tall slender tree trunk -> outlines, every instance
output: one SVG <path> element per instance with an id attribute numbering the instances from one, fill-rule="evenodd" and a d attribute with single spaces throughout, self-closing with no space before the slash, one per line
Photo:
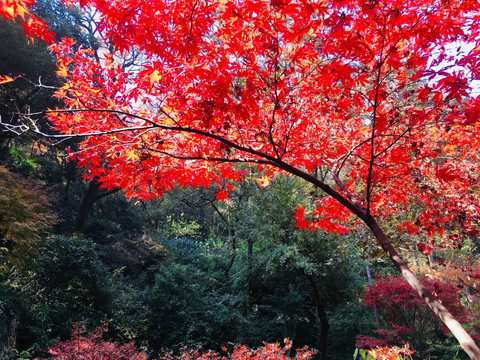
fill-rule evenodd
<path id="1" fill-rule="evenodd" d="M 100 185 L 94 178 L 89 184 L 89 186 L 80 204 L 80 207 L 77 214 L 75 225 L 75 232 L 79 234 L 83 234 L 86 222 L 96 200 L 99 194 Z"/>
<path id="2" fill-rule="evenodd" d="M 407 282 L 420 296 L 448 328 L 459 343 L 464 351 L 469 355 L 472 360 L 480 360 L 480 349 L 468 333 L 464 330 L 462 326 L 453 316 L 420 281 L 412 272 L 397 252 L 373 216 L 370 215 L 368 209 L 364 208 L 363 204 L 354 197 L 340 180 L 334 171 L 332 175 L 341 192 L 334 189 L 324 182 L 301 170 L 283 162 L 280 161 L 275 163 L 278 167 L 311 183 L 322 190 L 348 209 L 365 223 L 373 233 L 378 242 L 389 257 L 392 262 Z"/>
<path id="3" fill-rule="evenodd" d="M 3 321 L 0 321 L 0 324 L 4 325 L 5 329 L 3 329 L 3 333 L 1 334 L 0 341 L 0 359 L 10 359 L 12 355 L 12 350 L 16 348 L 16 339 L 18 323 L 18 318 L 16 315 L 11 318 L 5 315 Z"/>
<path id="4" fill-rule="evenodd" d="M 251 298 L 253 271 L 253 241 L 250 237 L 247 241 L 247 277 L 246 298 L 246 304 L 247 312 L 250 312 L 251 306 Z"/>
<path id="5" fill-rule="evenodd" d="M 320 321 L 320 335 L 319 342 L 321 354 L 320 359 L 323 360 L 327 360 L 328 333 L 330 326 L 328 319 L 326 315 L 325 308 L 322 300 L 316 283 L 313 277 L 307 274 L 307 278 L 311 285 L 316 307 L 317 315 Z"/>
<path id="6" fill-rule="evenodd" d="M 234 235 L 232 236 L 231 237 L 231 252 L 230 259 L 224 271 L 225 273 L 225 278 L 228 283 L 230 280 L 230 271 L 235 261 L 236 257 L 236 250 L 237 252 L 236 245 L 236 236 Z"/>
<path id="7" fill-rule="evenodd" d="M 448 328 L 459 342 L 461 347 L 469 356 L 473 360 L 480 360 L 480 350 L 474 341 L 457 320 L 453 316 L 435 297 L 424 285 L 410 269 L 394 248 L 388 238 L 380 227 L 376 220 L 371 216 L 367 216 L 365 220 L 366 225 L 370 228 L 377 240 L 408 284 L 413 287 L 420 296 Z"/>
<path id="8" fill-rule="evenodd" d="M 366 261 L 365 260 L 366 266 L 366 268 L 368 283 L 371 287 L 372 286 L 374 285 L 373 280 L 371 275 L 369 263 Z M 375 319 L 376 327 L 379 328 L 379 320 L 378 311 L 375 305 L 374 310 L 374 315 Z"/>
<path id="9" fill-rule="evenodd" d="M 99 200 L 104 197 L 119 191 L 119 187 L 108 191 L 100 192 L 100 182 L 97 181 L 97 179 L 93 179 L 89 184 L 89 186 L 81 202 L 80 207 L 77 214 L 74 231 L 78 234 L 82 235 L 88 218 L 93 208 L 95 202 Z"/>

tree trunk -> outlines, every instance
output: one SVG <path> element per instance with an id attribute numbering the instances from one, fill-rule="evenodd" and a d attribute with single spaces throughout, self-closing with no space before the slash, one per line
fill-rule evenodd
<path id="1" fill-rule="evenodd" d="M 100 193 L 100 184 L 97 179 L 93 179 L 89 184 L 87 191 L 82 200 L 76 219 L 74 231 L 79 234 L 83 234 L 86 222 L 95 202 L 104 197 L 119 191 L 119 188 L 115 188 L 111 190 Z"/>
<path id="2" fill-rule="evenodd" d="M 82 200 L 79 210 L 77 214 L 75 225 L 75 232 L 79 234 L 83 234 L 84 228 L 89 215 L 98 196 L 100 187 L 100 184 L 94 179 L 89 183 L 89 187 Z"/>
<path id="3" fill-rule="evenodd" d="M 318 187 L 348 209 L 357 216 L 370 228 L 378 242 L 387 254 L 392 262 L 407 282 L 421 297 L 434 312 L 442 321 L 452 333 L 459 343 L 464 351 L 469 355 L 472 360 L 480 360 L 480 350 L 469 334 L 464 330 L 462 326 L 453 316 L 426 288 L 411 271 L 403 260 L 399 255 L 375 219 L 369 214 L 368 210 L 364 208 L 363 204 L 354 197 L 336 175 L 334 171 L 332 174 L 335 181 L 344 195 L 331 187 L 327 184 L 311 175 L 299 169 L 280 161 L 274 161 L 278 167 L 309 182 Z"/>
<path id="4" fill-rule="evenodd" d="M 480 360 L 480 350 L 470 335 L 466 332 L 462 326 L 453 316 L 435 297 L 421 282 L 412 272 L 394 248 L 388 238 L 382 230 L 376 220 L 369 215 L 365 220 L 365 222 L 372 232 L 377 240 L 408 284 L 413 287 L 420 296 L 448 328 L 459 342 L 461 347 L 469 356 L 473 360 Z"/>
<path id="5" fill-rule="evenodd" d="M 246 299 L 246 303 L 247 313 L 250 312 L 251 308 L 251 297 L 253 274 L 253 240 L 249 238 L 247 241 L 247 278 Z"/>
<path id="6" fill-rule="evenodd" d="M 7 359 L 12 358 L 12 350 L 16 348 L 16 335 L 18 323 L 18 319 L 17 316 L 10 318 L 8 316 L 4 316 L 4 318 L 0 320 L 0 324 L 2 324 L 5 328 L 3 332 L 3 336 L 0 340 L 0 359 Z"/>
<path id="7" fill-rule="evenodd" d="M 225 274 L 225 278 L 227 282 L 227 284 L 230 280 L 230 271 L 233 265 L 236 258 L 236 250 L 237 252 L 236 245 L 236 236 L 234 235 L 230 237 L 231 239 L 231 251 L 230 260 L 226 267 L 224 272 Z"/>
<path id="8" fill-rule="evenodd" d="M 320 345 L 321 353 L 320 360 L 326 360 L 327 358 L 328 332 L 330 327 L 323 303 L 321 299 L 319 291 L 316 283 L 313 277 L 307 274 L 307 278 L 310 283 L 312 288 L 316 306 L 317 314 L 320 321 L 321 328 L 320 333 Z"/>
<path id="9" fill-rule="evenodd" d="M 368 283 L 371 287 L 372 286 L 374 285 L 373 280 L 371 275 L 369 263 L 366 261 L 365 260 L 366 266 L 366 268 Z M 374 309 L 374 313 L 375 321 L 377 329 L 379 328 L 379 320 L 378 311 L 375 305 Z"/>

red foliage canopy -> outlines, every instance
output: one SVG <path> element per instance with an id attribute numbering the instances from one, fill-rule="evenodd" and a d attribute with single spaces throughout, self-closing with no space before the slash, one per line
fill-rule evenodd
<path id="1" fill-rule="evenodd" d="M 479 205 L 474 194 L 478 189 L 477 136 L 479 103 L 471 94 L 472 82 L 478 77 L 480 48 L 477 2 L 400 0 L 384 2 L 357 0 L 325 2 L 289 1 L 199 1 L 81 0 L 80 5 L 96 7 L 100 12 L 99 28 L 117 52 L 103 52 L 101 62 L 90 50 L 73 51 L 68 40 L 51 48 L 58 57 L 59 73 L 67 83 L 57 94 L 71 111 L 49 113 L 56 129 L 66 134 L 89 134 L 76 155 L 80 165 L 88 168 L 91 177 L 99 177 L 107 187 L 121 186 L 131 196 L 149 199 L 177 185 L 205 186 L 215 184 L 225 191 L 224 181 L 237 181 L 241 176 L 231 164 L 241 162 L 255 163 L 268 177 L 281 170 L 308 178 L 316 168 L 333 177 L 338 195 L 320 200 L 315 209 L 310 209 L 308 222 L 298 221 L 301 226 L 343 232 L 351 214 L 344 206 L 348 201 L 371 214 L 383 217 L 404 211 L 413 204 L 420 211 L 415 222 L 406 222 L 400 227 L 414 233 L 423 227 L 431 235 L 442 230 L 445 224 L 458 224 L 471 234 L 477 232 Z M 133 50 L 143 53 L 143 62 L 135 68 L 122 68 L 118 55 Z M 218 198 L 225 199 L 227 193 L 221 192 Z"/>

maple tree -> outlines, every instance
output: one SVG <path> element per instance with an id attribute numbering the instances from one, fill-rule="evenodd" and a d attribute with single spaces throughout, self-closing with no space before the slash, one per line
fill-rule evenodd
<path id="1" fill-rule="evenodd" d="M 132 0 L 64 0 L 86 7 L 95 7 L 98 12 L 98 29 L 108 43 L 100 60 L 90 49 L 73 50 L 73 41 L 67 39 L 51 48 L 57 58 L 59 75 L 66 83 L 55 95 L 65 102 L 65 107 L 47 112 L 55 128 L 66 136 L 82 138 L 81 148 L 70 156 L 89 171 L 86 177 L 98 179 L 108 188 L 121 187 L 130 196 L 149 200 L 176 186 L 219 186 L 218 199 L 225 202 L 234 181 L 240 181 L 244 173 L 234 166 L 239 163 L 256 164 L 264 186 L 278 172 L 300 177 L 324 192 L 311 208 L 298 207 L 295 218 L 300 229 L 321 230 L 344 233 L 361 221 L 367 226 L 406 280 L 449 328 L 472 359 L 480 359 L 480 350 L 458 322 L 409 269 L 382 230 L 380 222 L 391 214 L 400 215 L 413 205 L 420 210 L 415 221 L 404 221 L 398 230 L 439 236 L 447 244 L 456 244 L 465 235 L 477 235 L 479 203 L 475 198 L 479 186 L 477 154 L 478 140 L 474 135 L 477 127 L 480 103 L 472 94 L 473 82 L 478 78 L 480 54 L 479 3 L 471 0 L 395 0 L 384 2 L 373 0 L 339 0 L 328 2 L 273 0 L 208 1 Z M 129 68 L 120 65 L 119 58 L 132 48 L 143 53 L 143 65 Z M 460 229 L 459 236 L 442 236 L 446 226 Z"/>
<path id="2" fill-rule="evenodd" d="M 375 285 L 368 286 L 364 294 L 364 304 L 373 309 L 377 309 L 381 311 L 384 324 L 380 329 L 374 331 L 375 337 L 362 335 L 357 336 L 357 347 L 371 347 L 403 344 L 408 342 L 416 352 L 416 356 L 421 359 L 431 357 L 432 348 L 425 344 L 434 344 L 440 341 L 448 333 L 448 329 L 441 323 L 439 319 L 434 317 L 427 305 L 419 298 L 411 287 L 401 278 L 397 276 L 381 276 L 376 279 Z M 457 287 L 452 283 L 429 278 L 425 276 L 421 279 L 428 288 L 449 310 L 455 317 L 463 319 L 467 324 L 467 328 L 476 332 L 472 324 L 475 320 L 475 314 L 467 309 L 462 305 Z"/>

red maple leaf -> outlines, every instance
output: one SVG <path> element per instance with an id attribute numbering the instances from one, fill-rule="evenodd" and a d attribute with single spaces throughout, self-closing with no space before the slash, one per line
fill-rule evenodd
<path id="1" fill-rule="evenodd" d="M 216 200 L 219 201 L 223 202 L 229 198 L 229 193 L 227 191 L 223 190 L 222 190 L 218 192 L 217 192 L 215 196 L 216 196 Z"/>
<path id="2" fill-rule="evenodd" d="M 296 226 L 300 229 L 298 230 L 310 229 L 311 225 L 309 221 L 305 219 L 305 210 L 303 207 L 299 206 L 298 207 L 295 211 L 294 219 L 296 220 Z"/>

